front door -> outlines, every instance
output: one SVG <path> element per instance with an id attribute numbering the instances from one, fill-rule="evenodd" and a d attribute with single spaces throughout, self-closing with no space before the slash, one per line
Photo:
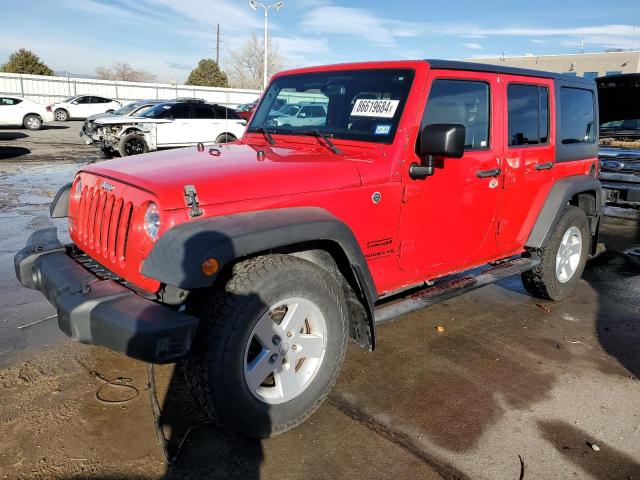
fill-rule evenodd
<path id="1" fill-rule="evenodd" d="M 409 164 L 421 161 L 416 152 L 411 152 L 403 176 L 403 202 L 401 207 L 400 244 L 400 267 L 405 270 L 411 270 L 422 276 L 438 276 L 468 265 L 483 263 L 480 252 L 487 252 L 487 242 L 495 244 L 495 228 L 501 180 L 500 157 L 502 148 L 500 106 L 501 101 L 500 86 L 495 75 L 476 72 L 434 70 L 430 73 L 428 98 L 420 127 L 436 123 L 462 124 L 466 128 L 465 151 L 463 158 L 437 158 L 434 174 L 424 179 L 412 180 L 408 174 Z"/>
<path id="2" fill-rule="evenodd" d="M 171 120 L 165 123 L 158 123 L 156 131 L 157 133 L 157 146 L 170 145 L 183 145 L 193 143 L 194 134 L 190 118 L 190 105 L 185 103 L 178 103 L 168 107 L 158 118 Z"/>

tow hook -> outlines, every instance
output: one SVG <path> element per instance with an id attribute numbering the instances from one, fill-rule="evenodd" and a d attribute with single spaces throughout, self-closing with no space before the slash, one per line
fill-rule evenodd
<path id="1" fill-rule="evenodd" d="M 190 217 L 197 217 L 202 215 L 203 213 L 199 206 L 199 202 L 196 189 L 194 185 L 185 185 L 184 187 L 185 205 L 191 209 L 189 213 Z"/>

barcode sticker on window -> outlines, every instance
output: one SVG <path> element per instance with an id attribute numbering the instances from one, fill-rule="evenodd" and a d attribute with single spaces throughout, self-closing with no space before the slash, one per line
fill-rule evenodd
<path id="1" fill-rule="evenodd" d="M 351 116 L 373 117 L 378 118 L 393 118 L 399 103 L 399 100 L 387 100 L 365 99 L 359 99 L 355 101 L 351 114 Z"/>

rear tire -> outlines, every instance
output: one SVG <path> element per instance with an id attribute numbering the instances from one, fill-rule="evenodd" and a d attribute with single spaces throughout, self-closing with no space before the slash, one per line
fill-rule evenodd
<path id="1" fill-rule="evenodd" d="M 130 133 L 123 136 L 118 143 L 117 150 L 121 157 L 141 154 L 149 152 L 148 146 L 143 136 L 136 133 Z"/>
<path id="2" fill-rule="evenodd" d="M 567 206 L 560 220 L 554 229 L 546 245 L 540 249 L 530 250 L 529 254 L 540 259 L 541 263 L 533 269 L 522 274 L 523 285 L 530 294 L 536 297 L 552 300 L 560 300 L 570 295 L 577 286 L 584 270 L 591 242 L 591 237 L 586 216 L 584 211 L 574 206 Z"/>
<path id="3" fill-rule="evenodd" d="M 215 143 L 224 143 L 233 142 L 237 141 L 237 139 L 234 135 L 230 134 L 221 134 L 216 138 Z"/>
<path id="4" fill-rule="evenodd" d="M 63 122 L 69 120 L 69 112 L 64 109 L 56 109 L 54 113 L 54 117 L 56 121 L 60 121 Z"/>
<path id="5" fill-rule="evenodd" d="M 42 119 L 39 115 L 33 114 L 29 114 L 24 117 L 23 121 L 23 125 L 26 129 L 31 130 L 37 130 L 41 129 L 43 123 Z"/>
<path id="6" fill-rule="evenodd" d="M 258 257 L 236 264 L 224 289 L 191 301 L 186 310 L 200 317 L 201 325 L 192 355 L 184 362 L 187 382 L 194 396 L 206 414 L 223 428 L 254 438 L 264 438 L 284 432 L 303 422 L 318 408 L 335 383 L 346 352 L 348 325 L 347 310 L 343 293 L 338 283 L 326 270 L 304 259 L 279 254 Z"/>

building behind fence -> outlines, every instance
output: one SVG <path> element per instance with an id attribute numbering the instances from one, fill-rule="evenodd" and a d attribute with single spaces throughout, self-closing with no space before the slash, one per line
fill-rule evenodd
<path id="1" fill-rule="evenodd" d="M 18 95 L 46 105 L 58 102 L 66 98 L 77 95 L 94 95 L 116 99 L 124 103 L 135 100 L 148 99 L 171 99 L 183 97 L 201 98 L 209 102 L 227 106 L 234 108 L 239 104 L 248 103 L 256 99 L 261 93 L 257 90 L 237 89 L 151 83 L 145 83 L 77 78 L 5 73 L 0 73 L 0 94 Z"/>

